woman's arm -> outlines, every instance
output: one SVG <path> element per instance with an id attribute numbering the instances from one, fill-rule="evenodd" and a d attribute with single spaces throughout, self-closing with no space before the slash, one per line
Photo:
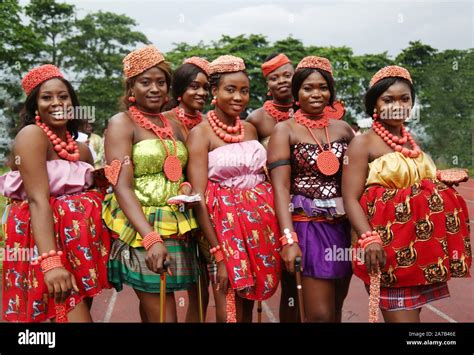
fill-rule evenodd
<path id="1" fill-rule="evenodd" d="M 281 165 L 271 170 L 270 172 L 274 195 L 275 209 L 281 231 L 288 228 L 290 232 L 294 232 L 292 217 L 290 208 L 291 206 L 290 195 L 291 165 Z M 288 124 L 279 124 L 275 126 L 269 142 L 268 147 L 267 163 L 270 164 L 279 161 L 290 159 L 290 133 Z M 297 256 L 301 256 L 301 251 L 297 243 L 284 246 L 281 253 L 282 257 L 289 272 L 294 272 L 294 261 Z"/>
<path id="2" fill-rule="evenodd" d="M 79 142 L 78 141 L 78 145 L 80 156 L 80 161 L 83 161 L 92 165 L 93 166 L 94 166 L 94 162 L 92 154 L 90 148 L 85 143 Z"/>
<path id="3" fill-rule="evenodd" d="M 23 182 L 29 205 L 32 230 L 34 238 L 39 254 L 47 253 L 52 250 L 57 250 L 54 231 L 53 215 L 51 207 L 49 203 L 50 195 L 48 175 L 46 163 L 50 143 L 43 131 L 35 125 L 29 125 L 21 130 L 15 139 L 14 150 L 18 168 Z M 57 303 L 63 302 L 69 296 L 69 291 L 73 288 L 79 292 L 73 275 L 63 268 L 55 268 L 45 273 L 44 279 L 48 289 L 50 297 L 55 299 Z"/>
<path id="4" fill-rule="evenodd" d="M 196 126 L 189 134 L 186 143 L 189 153 L 189 157 L 187 167 L 187 177 L 192 186 L 193 192 L 201 195 L 202 199 L 193 207 L 201 230 L 203 231 L 211 246 L 214 247 L 219 244 L 215 231 L 210 219 L 204 197 L 206 192 L 208 179 L 208 151 L 209 141 L 206 135 L 205 128 L 202 126 Z"/>
<path id="5" fill-rule="evenodd" d="M 188 136 L 186 144 L 189 152 L 189 156 L 187 168 L 187 172 L 188 180 L 191 184 L 194 192 L 200 194 L 203 199 L 194 206 L 194 211 L 200 227 L 207 239 L 211 247 L 215 247 L 219 244 L 216 233 L 209 216 L 204 196 L 206 192 L 208 179 L 208 155 L 210 142 L 206 130 L 206 126 L 202 124 L 193 128 Z M 228 286 L 228 276 L 224 262 L 217 262 L 217 287 L 225 292 Z"/>
<path id="6" fill-rule="evenodd" d="M 120 173 L 118 177 L 117 183 L 114 187 L 114 192 L 120 207 L 137 232 L 143 237 L 154 231 L 153 227 L 149 224 L 144 214 L 140 203 L 133 189 L 134 183 L 133 164 L 131 160 L 134 130 L 134 125 L 125 114 L 118 114 L 109 121 L 107 132 L 105 138 L 105 153 L 107 164 L 111 164 L 112 160 L 118 160 L 122 163 Z M 162 243 L 156 243 L 148 250 L 146 261 L 148 268 L 154 272 L 161 273 L 164 260 L 168 257 L 166 249 Z"/>
<path id="7" fill-rule="evenodd" d="M 342 184 L 342 192 L 344 205 L 346 213 L 351 223 L 352 227 L 358 236 L 366 232 L 372 230 L 367 217 L 359 203 L 359 201 L 365 189 L 365 184 L 368 174 L 368 160 L 369 154 L 368 150 L 369 142 L 368 134 L 354 137 L 348 149 L 346 155 L 345 163 L 343 167 Z M 365 262 L 369 272 L 376 272 L 378 261 L 383 268 L 385 262 L 385 253 L 383 247 L 375 243 L 369 245 L 365 251 Z"/>

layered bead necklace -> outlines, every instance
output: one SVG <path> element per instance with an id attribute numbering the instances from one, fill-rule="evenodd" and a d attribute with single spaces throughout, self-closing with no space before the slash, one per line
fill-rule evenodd
<path id="1" fill-rule="evenodd" d="M 293 103 L 285 105 L 275 104 L 272 100 L 268 100 L 264 103 L 263 107 L 266 112 L 278 122 L 284 121 L 288 119 L 293 116 L 293 108 L 292 110 Z M 282 111 L 277 108 L 287 109 L 285 108 L 290 109 L 287 111 Z"/>
<path id="2" fill-rule="evenodd" d="M 35 116 L 36 125 L 40 127 L 45 133 L 48 137 L 59 157 L 66 160 L 71 161 L 78 161 L 80 156 L 79 149 L 77 143 L 68 131 L 66 131 L 66 137 L 67 143 L 63 141 L 45 124 L 40 121 L 40 116 Z"/>
<path id="3" fill-rule="evenodd" d="M 235 143 L 242 142 L 244 138 L 244 126 L 239 117 L 237 115 L 236 119 L 235 126 L 228 126 L 218 119 L 216 112 L 214 110 L 210 110 L 207 115 L 208 120 L 211 127 L 217 136 L 225 142 L 228 143 Z M 236 133 L 240 131 L 240 134 L 236 136 L 232 135 L 232 133 Z"/>
<path id="4" fill-rule="evenodd" d="M 294 116 L 296 122 L 306 127 L 314 140 L 317 143 L 321 150 L 316 159 L 316 165 L 321 173 L 327 176 L 333 175 L 339 170 L 340 164 L 339 160 L 335 154 L 331 151 L 331 144 L 328 131 L 329 119 L 324 113 L 319 115 L 306 115 L 299 109 Z M 326 134 L 327 142 L 329 149 L 325 151 L 322 144 L 317 139 L 311 129 L 313 128 L 320 129 L 324 129 Z M 307 118 L 312 116 L 314 119 Z"/>
<path id="5" fill-rule="evenodd" d="M 382 138 L 387 145 L 391 147 L 394 151 L 399 152 L 405 156 L 411 158 L 416 158 L 421 154 L 421 150 L 405 127 L 402 125 L 401 129 L 402 137 L 399 137 L 392 134 L 379 122 L 377 121 L 372 124 L 372 128 L 374 132 Z M 412 150 L 402 146 L 408 141 L 412 147 Z"/>
<path id="6" fill-rule="evenodd" d="M 166 157 L 163 166 L 164 173 L 168 180 L 175 182 L 179 181 L 182 176 L 182 167 L 179 159 L 177 155 L 177 146 L 176 141 L 174 138 L 172 129 L 166 118 L 160 113 L 147 113 L 139 110 L 134 106 L 130 106 L 129 111 L 134 122 L 141 127 L 154 132 L 161 142 L 166 151 Z M 159 118 L 163 124 L 163 128 L 153 123 L 144 116 L 144 114 L 151 116 L 155 116 Z M 172 140 L 174 148 L 174 153 L 171 153 L 163 140 L 168 138 Z"/>
<path id="7" fill-rule="evenodd" d="M 184 109 L 178 106 L 174 109 L 176 115 L 186 128 L 188 130 L 190 130 L 198 124 L 202 122 L 202 116 L 201 112 L 197 111 L 195 115 L 193 115 L 186 113 Z"/>

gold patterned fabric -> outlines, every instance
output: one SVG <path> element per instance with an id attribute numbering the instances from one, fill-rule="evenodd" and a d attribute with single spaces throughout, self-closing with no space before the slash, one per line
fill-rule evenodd
<path id="1" fill-rule="evenodd" d="M 432 160 L 424 152 L 418 158 L 407 158 L 396 151 L 382 156 L 370 163 L 366 189 L 360 200 L 360 204 L 368 218 L 371 228 L 380 234 L 386 254 L 386 264 L 382 271 L 381 286 L 386 287 L 408 287 L 446 282 L 452 277 L 469 277 L 472 258 L 470 239 L 468 209 L 465 201 L 455 189 L 436 179 L 436 168 Z M 354 273 L 368 284 L 369 278 L 366 266 L 356 260 L 353 264 Z"/>
<path id="2" fill-rule="evenodd" d="M 387 188 L 395 189 L 400 188 L 405 188 L 419 182 L 423 179 L 436 179 L 436 166 L 430 157 L 423 152 L 415 159 L 406 157 L 402 154 L 398 152 L 394 152 L 385 154 L 369 163 L 369 173 L 366 182 L 366 186 L 378 185 Z"/>

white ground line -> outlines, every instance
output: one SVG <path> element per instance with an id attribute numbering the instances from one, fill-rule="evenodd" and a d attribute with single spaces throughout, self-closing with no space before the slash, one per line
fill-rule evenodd
<path id="1" fill-rule="evenodd" d="M 112 315 L 116 301 L 118 292 L 114 289 L 108 305 L 107 310 L 104 317 L 103 322 L 106 323 L 110 322 L 110 319 Z"/>
<path id="2" fill-rule="evenodd" d="M 434 313 L 447 321 L 451 323 L 457 323 L 457 321 L 450 317 L 446 314 L 435 307 L 429 304 L 426 304 L 426 307 Z"/>
<path id="3" fill-rule="evenodd" d="M 271 323 L 278 323 L 278 321 L 273 313 L 270 308 L 265 301 L 262 301 L 262 310 L 264 311 L 268 318 Z"/>

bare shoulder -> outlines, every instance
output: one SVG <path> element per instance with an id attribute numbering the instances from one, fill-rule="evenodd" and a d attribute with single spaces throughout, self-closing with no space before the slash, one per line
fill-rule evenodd
<path id="1" fill-rule="evenodd" d="M 291 131 L 292 133 L 293 127 L 293 120 L 291 119 L 277 123 L 274 127 L 272 133 L 272 135 L 276 133 L 279 134 L 284 134 L 289 135 Z"/>
<path id="2" fill-rule="evenodd" d="M 366 132 L 366 133 L 356 136 L 353 138 L 349 146 L 351 150 L 351 151 L 360 153 L 364 152 L 368 152 L 370 144 L 371 138 L 371 137 L 370 133 Z"/>
<path id="3" fill-rule="evenodd" d="M 244 126 L 245 130 L 248 131 L 252 132 L 256 134 L 257 132 L 256 128 L 251 122 L 247 121 L 242 121 Z"/>
<path id="4" fill-rule="evenodd" d="M 22 128 L 18 133 L 15 138 L 14 143 L 14 148 L 26 144 L 29 146 L 36 146 L 39 144 L 46 146 L 50 143 L 46 135 L 42 129 L 34 124 L 30 124 Z"/>
<path id="5" fill-rule="evenodd" d="M 250 113 L 251 114 L 247 117 L 246 121 L 251 123 L 254 124 L 258 124 L 264 117 L 264 111 L 263 107 L 259 107 L 261 108 L 256 109 Z"/>
<path id="6" fill-rule="evenodd" d="M 210 127 L 208 121 L 203 121 L 191 129 L 187 137 L 186 143 L 190 143 L 188 142 L 194 142 L 200 140 L 207 140 L 209 127 Z"/>
<path id="7" fill-rule="evenodd" d="M 124 126 L 124 125 L 129 127 L 133 126 L 133 122 L 129 116 L 126 112 L 119 112 L 110 118 L 108 122 L 108 129 L 117 127 L 118 126 Z"/>
<path id="8" fill-rule="evenodd" d="M 77 142 L 78 148 L 82 154 L 82 152 L 85 152 L 90 151 L 90 149 L 88 145 L 87 145 L 83 142 Z"/>

